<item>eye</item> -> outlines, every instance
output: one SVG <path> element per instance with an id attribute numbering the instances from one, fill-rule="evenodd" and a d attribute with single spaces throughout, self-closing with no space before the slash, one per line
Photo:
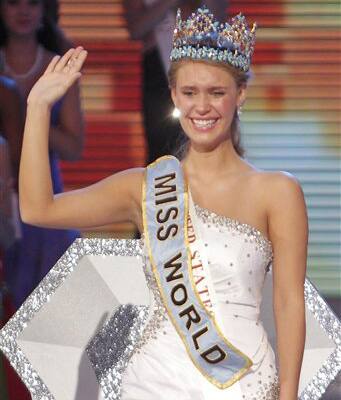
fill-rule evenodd
<path id="1" fill-rule="evenodd" d="M 214 97 L 220 97 L 225 95 L 225 92 L 221 91 L 214 91 L 213 94 Z"/>
<path id="2" fill-rule="evenodd" d="M 189 97 L 195 94 L 194 93 L 193 91 L 183 91 L 183 93 L 184 95 Z"/>

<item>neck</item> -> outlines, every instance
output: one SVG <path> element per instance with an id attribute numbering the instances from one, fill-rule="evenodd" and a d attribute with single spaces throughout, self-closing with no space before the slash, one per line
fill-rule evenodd
<path id="1" fill-rule="evenodd" d="M 39 44 L 36 39 L 35 35 L 30 35 L 29 37 L 25 36 L 10 36 L 7 43 L 5 47 L 6 54 L 9 59 L 15 59 L 19 56 L 21 58 L 26 58 L 29 54 L 32 58 L 32 54 L 35 55 Z"/>
<path id="2" fill-rule="evenodd" d="M 231 140 L 226 140 L 212 150 L 205 152 L 199 151 L 191 144 L 188 153 L 183 161 L 183 166 L 185 171 L 188 176 L 199 176 L 203 178 L 203 180 L 208 181 L 220 175 L 235 171 L 239 167 L 241 162 L 240 158 L 233 147 Z"/>

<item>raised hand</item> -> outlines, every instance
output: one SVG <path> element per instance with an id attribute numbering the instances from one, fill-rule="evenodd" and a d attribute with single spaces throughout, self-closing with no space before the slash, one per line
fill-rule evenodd
<path id="1" fill-rule="evenodd" d="M 87 56 L 87 52 L 81 47 L 76 47 L 78 48 L 68 50 L 62 57 L 56 56 L 52 59 L 45 72 L 35 84 L 32 88 L 28 97 L 27 102 L 30 103 L 45 105 L 51 108 L 55 102 L 60 99 L 81 75 L 81 69 Z"/>

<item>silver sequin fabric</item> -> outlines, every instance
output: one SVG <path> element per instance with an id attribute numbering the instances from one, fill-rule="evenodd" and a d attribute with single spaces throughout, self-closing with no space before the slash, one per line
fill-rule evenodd
<path id="1" fill-rule="evenodd" d="M 141 348 L 152 340 L 157 340 L 157 334 L 163 326 L 164 322 L 168 320 L 167 316 L 167 312 L 162 300 L 160 292 L 155 278 L 152 272 L 148 257 L 144 256 L 144 260 L 143 265 L 144 271 L 146 278 L 147 285 L 150 290 L 152 294 L 152 298 L 151 302 L 149 318 L 147 322 L 141 339 L 137 345 L 136 350 Z M 142 246 L 145 246 L 144 241 L 142 236 Z"/>
<path id="2" fill-rule="evenodd" d="M 264 252 L 266 259 L 270 262 L 273 256 L 273 252 L 271 242 L 258 230 L 252 226 L 234 219 L 232 219 L 226 216 L 219 215 L 196 204 L 195 208 L 197 215 L 206 226 L 212 225 L 218 228 L 221 227 L 225 228 L 230 231 L 242 234 L 252 243 L 253 242 L 257 244 L 260 251 Z"/>
<path id="3" fill-rule="evenodd" d="M 278 400 L 280 395 L 279 384 L 278 376 L 276 375 L 275 379 L 267 383 L 263 383 L 259 378 L 258 383 L 257 381 L 258 385 L 257 390 L 253 393 L 246 395 L 242 395 L 242 399 L 245 400 Z"/>
<path id="4" fill-rule="evenodd" d="M 319 294 L 317 290 L 309 280 L 305 280 L 305 298 L 306 306 L 316 319 L 320 325 L 327 334 L 330 339 L 332 339 L 336 346 L 336 348 L 319 369 L 317 373 L 304 389 L 300 396 L 300 400 L 319 400 L 329 385 L 336 377 L 341 370 L 341 325 L 340 321 L 330 308 L 323 298 Z"/>
<path id="5" fill-rule="evenodd" d="M 82 258 L 87 255 L 114 256 L 126 256 L 141 257 L 142 253 L 140 241 L 136 240 L 96 239 L 77 239 L 64 254 L 16 313 L 0 331 L 0 348 L 20 377 L 30 392 L 33 400 L 54 400 L 54 397 L 35 369 L 31 362 L 24 354 L 18 344 L 17 340 L 20 335 L 39 311 L 50 301 L 56 291 L 73 272 Z M 55 320 L 56 325 L 63 322 Z"/>
<path id="6" fill-rule="evenodd" d="M 125 371 L 129 361 L 136 350 L 136 347 L 141 338 L 149 312 L 149 307 L 126 304 L 120 306 L 110 319 L 89 343 L 86 350 L 89 358 L 106 399 L 111 400 L 117 400 L 121 398 L 122 373 Z"/>

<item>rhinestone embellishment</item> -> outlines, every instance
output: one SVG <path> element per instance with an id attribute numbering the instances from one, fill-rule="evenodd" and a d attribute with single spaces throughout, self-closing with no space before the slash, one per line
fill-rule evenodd
<path id="1" fill-rule="evenodd" d="M 235 232 L 246 236 L 245 238 L 245 242 L 253 242 L 257 244 L 258 250 L 262 251 L 264 254 L 268 263 L 272 260 L 273 256 L 273 251 L 271 241 L 264 236 L 259 230 L 250 225 L 228 217 L 217 214 L 196 204 L 195 208 L 197 215 L 202 221 L 205 224 L 209 224 L 214 225 L 217 227 L 224 227 L 233 232 Z"/>

